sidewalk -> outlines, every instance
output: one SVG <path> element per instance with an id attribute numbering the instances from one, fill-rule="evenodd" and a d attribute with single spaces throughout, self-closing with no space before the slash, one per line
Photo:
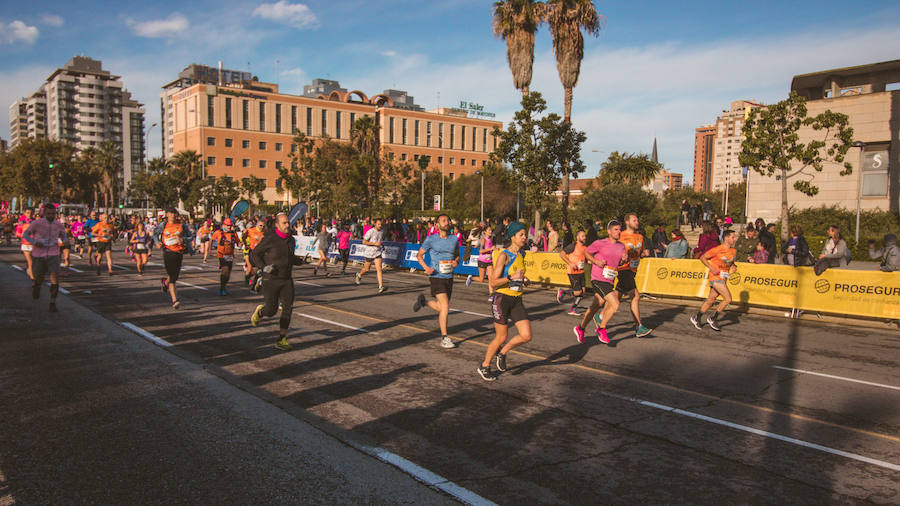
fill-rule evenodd
<path id="1" fill-rule="evenodd" d="M 168 352 L 83 307 L 64 295 L 58 299 L 59 313 L 48 313 L 46 286 L 39 303 L 32 303 L 27 277 L 0 262 L 0 407 L 5 415 L 0 418 L 0 504 L 153 503 L 222 504 L 308 504 L 387 503 L 447 504 L 451 499 L 423 485 L 397 469 L 360 452 L 265 401 L 234 386 L 197 365 Z"/>

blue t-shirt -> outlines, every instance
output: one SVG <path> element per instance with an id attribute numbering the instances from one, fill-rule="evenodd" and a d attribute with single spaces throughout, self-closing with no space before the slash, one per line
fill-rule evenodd
<path id="1" fill-rule="evenodd" d="M 95 226 L 98 222 L 99 224 L 99 220 L 87 219 L 84 223 L 84 229 L 86 232 L 87 237 L 89 237 L 89 238 L 93 237 L 91 231 L 94 225 Z"/>
<path id="2" fill-rule="evenodd" d="M 430 262 L 429 266 L 435 270 L 431 277 L 444 278 L 453 278 L 452 266 L 449 263 L 445 263 L 445 271 L 449 268 L 448 272 L 441 272 L 441 262 L 451 262 L 458 256 L 458 238 L 452 234 L 442 239 L 438 233 L 427 237 L 422 244 L 422 249 L 429 253 L 430 257 Z"/>

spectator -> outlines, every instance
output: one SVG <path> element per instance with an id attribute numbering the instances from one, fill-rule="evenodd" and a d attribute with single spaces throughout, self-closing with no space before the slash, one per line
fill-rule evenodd
<path id="1" fill-rule="evenodd" d="M 755 223 L 755 227 L 758 232 L 758 239 L 762 242 L 766 244 L 768 255 L 768 263 L 774 263 L 776 255 L 776 248 L 775 246 L 776 242 L 774 234 L 774 225 L 767 226 L 764 220 L 760 218 L 758 218 Z"/>
<path id="2" fill-rule="evenodd" d="M 883 247 L 875 251 L 875 241 L 869 240 L 869 255 L 871 259 L 876 260 L 881 259 L 880 271 L 895 272 L 900 271 L 900 248 L 897 244 L 897 236 L 894 234 L 885 234 L 883 240 Z"/>
<path id="3" fill-rule="evenodd" d="M 568 223 L 564 221 L 561 225 L 562 232 L 561 236 L 562 242 L 563 247 L 567 246 L 573 242 L 574 242 L 574 237 L 570 227 Z"/>
<path id="4" fill-rule="evenodd" d="M 561 250 L 561 246 L 559 242 L 559 235 L 554 224 L 548 220 L 546 223 L 547 236 L 546 245 L 546 252 L 553 252 L 557 253 Z"/>
<path id="5" fill-rule="evenodd" d="M 715 224 L 709 221 L 704 221 L 701 226 L 702 232 L 699 238 L 697 247 L 693 251 L 694 258 L 698 258 L 710 249 L 720 244 Z"/>
<path id="6" fill-rule="evenodd" d="M 595 241 L 599 239 L 598 233 L 590 219 L 585 220 L 584 229 L 586 234 L 585 245 L 591 245 Z"/>
<path id="7" fill-rule="evenodd" d="M 744 236 L 740 237 L 735 246 L 736 252 L 736 261 L 748 261 L 754 255 L 757 250 L 757 246 L 760 242 L 756 229 L 752 227 L 748 227 L 744 232 Z"/>
<path id="8" fill-rule="evenodd" d="M 702 215 L 702 206 L 698 201 L 691 209 L 691 227 L 692 231 L 699 225 L 700 219 Z"/>
<path id="9" fill-rule="evenodd" d="M 768 263 L 769 258 L 768 245 L 765 241 L 757 241 L 755 250 L 753 254 L 749 259 L 749 263 L 763 264 Z"/>
<path id="10" fill-rule="evenodd" d="M 828 228 L 828 233 L 829 239 L 826 241 L 818 260 L 827 260 L 826 266 L 829 268 L 845 268 L 848 264 L 848 260 L 851 256 L 845 240 L 841 237 L 840 226 L 833 225 Z"/>
<path id="11" fill-rule="evenodd" d="M 722 218 L 716 217 L 715 220 L 716 230 L 718 237 L 720 243 L 721 243 L 723 234 L 725 230 L 724 221 Z"/>
<path id="12" fill-rule="evenodd" d="M 703 215 L 703 221 L 706 222 L 712 220 L 714 210 L 713 205 L 708 198 L 704 198 L 704 201 L 702 205 Z"/>
<path id="13" fill-rule="evenodd" d="M 665 249 L 665 258 L 683 259 L 687 257 L 689 246 L 682 232 L 676 229 L 672 233 L 672 240 Z"/>
<path id="14" fill-rule="evenodd" d="M 651 241 L 651 245 L 654 257 L 664 257 L 668 243 L 668 239 L 665 225 L 659 225 L 656 231 L 652 234 Z"/>
<path id="15" fill-rule="evenodd" d="M 802 228 L 796 225 L 791 227 L 791 236 L 787 242 L 782 246 L 782 254 L 786 256 L 784 263 L 795 267 L 811 265 L 810 258 L 810 253 L 808 244 L 803 234 Z"/>
<path id="16" fill-rule="evenodd" d="M 680 220 L 678 224 L 679 226 L 688 224 L 690 220 L 690 214 L 691 206 L 685 198 L 682 202 L 680 209 L 681 213 L 680 214 Z"/>

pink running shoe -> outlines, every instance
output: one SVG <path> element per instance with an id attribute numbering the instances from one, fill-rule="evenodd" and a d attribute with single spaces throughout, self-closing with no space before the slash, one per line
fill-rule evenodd
<path id="1" fill-rule="evenodd" d="M 576 336 L 577 341 L 581 344 L 585 344 L 586 341 L 585 341 L 584 337 L 585 333 L 584 329 L 581 328 L 580 325 L 576 325 L 573 330 Z"/>
<path id="2" fill-rule="evenodd" d="M 598 338 L 602 343 L 609 344 L 610 340 L 608 336 L 607 337 L 607 332 L 605 328 L 601 328 L 598 332 Z"/>

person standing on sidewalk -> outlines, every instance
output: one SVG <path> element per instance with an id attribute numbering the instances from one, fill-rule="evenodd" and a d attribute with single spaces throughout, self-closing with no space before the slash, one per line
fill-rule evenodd
<path id="1" fill-rule="evenodd" d="M 50 295 L 49 312 L 57 312 L 55 301 L 59 290 L 60 254 L 60 243 L 64 244 L 68 243 L 64 225 L 55 219 L 57 209 L 50 203 L 44 205 L 42 217 L 32 222 L 22 236 L 32 244 L 33 277 L 32 296 L 34 300 L 40 299 L 40 290 L 46 276 L 49 272 L 50 282 Z"/>

